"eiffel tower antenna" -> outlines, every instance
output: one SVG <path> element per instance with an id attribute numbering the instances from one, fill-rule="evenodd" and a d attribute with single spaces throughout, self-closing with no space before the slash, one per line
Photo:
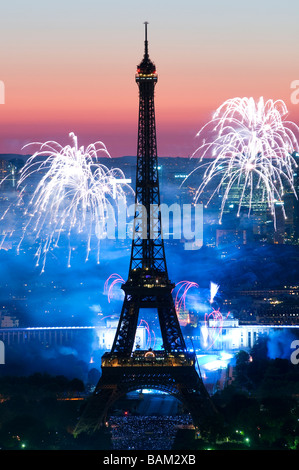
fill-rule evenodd
<path id="1" fill-rule="evenodd" d="M 148 47 L 147 32 L 147 25 L 150 24 L 146 21 L 144 22 L 145 28 L 145 39 L 144 43 L 145 49 L 145 56 L 148 56 Z"/>

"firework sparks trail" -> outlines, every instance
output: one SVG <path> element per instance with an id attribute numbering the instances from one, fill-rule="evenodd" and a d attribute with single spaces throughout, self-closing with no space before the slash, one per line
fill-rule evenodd
<path id="1" fill-rule="evenodd" d="M 214 301 L 214 299 L 216 295 L 217 294 L 219 289 L 219 285 L 216 284 L 212 282 L 210 284 L 210 303 L 211 305 Z"/>
<path id="2" fill-rule="evenodd" d="M 196 282 L 184 280 L 177 283 L 176 287 L 180 286 L 179 287 L 176 293 L 175 300 L 175 305 L 177 312 L 183 311 L 186 310 L 186 300 L 188 293 L 189 289 L 193 287 L 199 289 L 199 285 Z M 210 297 L 209 301 L 211 305 L 214 301 L 214 299 L 218 292 L 220 286 L 212 282 L 210 282 Z"/>
<path id="3" fill-rule="evenodd" d="M 148 350 L 151 346 L 152 339 L 151 337 L 150 328 L 148 322 L 142 319 L 141 319 L 139 323 L 139 328 L 143 323 L 145 324 L 145 328 L 147 332 L 147 342 L 146 347 Z M 154 343 L 153 346 L 154 348 Z"/>
<path id="4" fill-rule="evenodd" d="M 118 321 L 118 316 L 115 314 L 110 314 L 112 315 L 107 315 L 103 317 L 100 318 L 101 321 L 106 320 L 108 318 L 117 319 Z M 106 327 L 110 329 L 111 328 L 111 324 L 109 327 Z"/>
<path id="5" fill-rule="evenodd" d="M 122 283 L 121 284 L 125 283 L 124 279 L 118 274 L 116 273 L 114 273 L 110 275 L 105 282 L 104 287 L 104 291 L 107 295 L 108 296 L 108 300 L 109 304 L 113 295 L 113 290 L 114 286 L 118 283 Z M 112 281 L 110 284 L 111 279 Z"/>
<path id="6" fill-rule="evenodd" d="M 199 288 L 198 284 L 194 282 L 184 280 L 186 281 L 181 281 L 175 286 L 178 287 L 179 285 L 175 298 L 175 308 L 178 315 L 182 310 L 183 313 L 186 309 L 186 299 L 189 289 L 193 287 Z"/>
<path id="7" fill-rule="evenodd" d="M 210 349 L 219 337 L 222 331 L 223 325 L 223 321 L 227 319 L 230 313 L 230 312 L 224 317 L 220 311 L 220 308 L 216 309 L 218 310 L 213 309 L 213 311 L 209 313 L 205 313 L 204 320 L 205 341 L 205 345 L 207 349 Z M 211 316 L 214 321 L 212 325 L 212 331 L 209 331 L 208 328 L 209 324 L 209 320 Z M 210 339 L 210 342 L 207 340 Z"/>
<path id="8" fill-rule="evenodd" d="M 221 333 L 223 326 L 223 321 L 227 319 L 230 313 L 230 312 L 224 317 L 220 311 L 220 308 L 216 309 L 212 307 L 212 311 L 209 313 L 205 313 L 204 318 L 204 322 L 202 330 L 203 337 L 204 341 L 204 345 L 206 349 L 210 349 L 219 337 Z M 199 289 L 199 286 L 196 282 L 184 280 L 177 283 L 176 287 L 178 288 L 175 298 L 175 305 L 178 316 L 181 311 L 186 311 L 186 299 L 189 289 L 193 287 Z M 210 294 L 209 303 L 213 304 L 215 297 L 219 290 L 220 286 L 215 283 L 210 282 Z M 208 328 L 210 319 L 215 320 L 212 324 L 212 329 Z"/>
<path id="9" fill-rule="evenodd" d="M 54 141 L 42 143 L 27 144 L 41 146 L 27 161 L 21 172 L 18 187 L 22 187 L 19 197 L 18 206 L 24 205 L 23 198 L 30 183 L 30 178 L 39 176 L 39 181 L 24 213 L 28 220 L 23 229 L 21 238 L 18 247 L 18 252 L 27 232 L 39 243 L 36 253 L 36 266 L 42 261 L 42 272 L 44 271 L 47 253 L 51 247 L 57 247 L 62 234 L 66 234 L 69 241 L 68 264 L 70 268 L 71 248 L 71 235 L 74 231 L 86 235 L 86 262 L 91 250 L 91 238 L 95 236 L 97 248 L 97 260 L 99 264 L 99 255 L 100 239 L 106 235 L 106 225 L 108 218 L 114 215 L 112 203 L 114 199 L 126 200 L 124 188 L 130 188 L 120 169 L 109 169 L 98 161 L 99 156 L 111 157 L 103 142 L 96 142 L 86 147 L 78 147 L 77 138 L 74 133 L 69 133 L 73 143 L 64 147 Z"/>
<path id="10" fill-rule="evenodd" d="M 270 210 L 276 227 L 275 203 L 281 200 L 284 194 L 284 184 L 286 184 L 297 197 L 293 181 L 293 174 L 297 164 L 293 155 L 298 149 L 298 141 L 299 129 L 297 125 L 290 121 L 285 120 L 288 112 L 286 105 L 282 100 L 275 101 L 271 100 L 265 101 L 262 96 L 257 102 L 252 98 L 235 98 L 225 101 L 216 111 L 212 119 L 198 132 L 197 136 L 202 139 L 202 143 L 192 155 L 198 157 L 201 163 L 202 159 L 213 158 L 210 162 L 201 164 L 190 173 L 187 178 L 201 166 L 206 166 L 202 181 L 197 190 L 195 197 L 196 202 L 210 182 L 218 177 L 220 181 L 208 200 L 207 206 L 215 195 L 222 187 L 224 191 L 222 199 L 219 222 L 221 223 L 224 207 L 233 184 L 240 188 L 240 196 L 237 215 L 238 217 L 242 206 L 247 205 L 249 216 L 251 208 L 253 194 L 255 190 L 261 191 L 261 202 L 265 202 Z M 286 217 L 285 211 L 282 205 L 283 216 Z"/>

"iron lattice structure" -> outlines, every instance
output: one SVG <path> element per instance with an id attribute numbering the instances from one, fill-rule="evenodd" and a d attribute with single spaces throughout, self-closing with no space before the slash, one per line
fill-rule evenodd
<path id="1" fill-rule="evenodd" d="M 157 148 L 154 97 L 154 90 L 158 79 L 155 66 L 149 57 L 148 51 L 147 28 L 147 23 L 145 23 L 145 47 L 143 61 L 137 66 L 136 81 L 139 88 L 139 114 L 137 156 L 134 232 L 128 280 L 122 287 L 125 293 L 125 297 L 118 327 L 111 353 L 126 354 L 131 354 L 133 347 L 138 318 L 139 309 L 152 307 L 157 309 L 160 323 L 164 349 L 169 352 L 176 350 L 182 352 L 187 351 L 176 313 L 171 291 L 175 287 L 168 277 L 161 223 L 159 182 Z"/>
<path id="2" fill-rule="evenodd" d="M 134 230 L 128 279 L 122 286 L 125 296 L 117 329 L 111 351 L 102 356 L 102 375 L 92 397 L 87 405 L 75 430 L 75 436 L 81 432 L 91 432 L 97 430 L 103 423 L 112 404 L 123 395 L 133 390 L 146 388 L 163 390 L 179 399 L 191 413 L 195 426 L 200 425 L 201 417 L 213 408 L 210 398 L 195 368 L 195 354 L 188 352 L 177 316 L 172 291 L 175 286 L 169 279 L 167 269 L 161 221 L 157 147 L 154 99 L 155 86 L 158 79 L 154 63 L 150 60 L 148 52 L 147 23 L 145 25 L 144 58 L 137 67 L 136 82 L 139 88 L 139 112 Z M 140 308 L 157 308 L 163 344 L 162 351 L 133 351 L 134 343 Z"/>

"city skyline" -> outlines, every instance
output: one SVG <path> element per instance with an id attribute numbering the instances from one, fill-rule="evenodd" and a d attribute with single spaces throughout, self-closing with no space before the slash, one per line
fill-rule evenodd
<path id="1" fill-rule="evenodd" d="M 148 5 L 132 0 L 124 4 L 117 0 L 107 4 L 90 0 L 86 3 L 65 1 L 40 4 L 35 0 L 24 3 L 16 0 L 3 7 L 0 37 L 3 47 L 0 54 L 2 66 L 0 78 L 5 86 L 5 104 L 0 106 L 0 153 L 21 153 L 24 145 L 33 141 L 57 140 L 63 144 L 67 142 L 69 132 L 74 131 L 84 146 L 99 139 L 105 143 L 112 157 L 136 154 L 137 100 L 134 78 L 137 63 L 142 59 L 143 21 L 149 21 L 149 50 L 156 63 L 159 83 L 156 93 L 156 108 L 159 156 L 190 156 L 196 148 L 196 133 L 223 101 L 236 96 L 285 100 L 291 120 L 298 121 L 298 105 L 292 103 L 291 83 L 298 78 L 294 57 L 296 34 L 296 12 L 299 7 L 290 1 L 241 4 L 233 0 L 222 4 L 219 0 L 208 4 L 191 0 L 182 6 L 181 2 L 155 1 Z"/>
<path id="2" fill-rule="evenodd" d="M 296 69 L 293 52 L 296 38 L 298 6 L 276 1 L 253 2 L 188 0 L 182 5 L 178 0 L 146 3 L 92 0 L 69 0 L 46 2 L 12 0 L 2 10 L 0 97 L 0 237 L 0 450 L 109 450 L 102 463 L 137 462 L 138 457 L 114 457 L 113 451 L 159 450 L 156 463 L 162 463 L 163 450 L 189 449 L 164 458 L 163 463 L 195 463 L 199 449 L 299 449 L 299 418 L 299 346 L 299 262 L 298 139 L 287 127 L 288 123 L 299 135 Z M 189 155 L 205 151 L 210 174 Z M 194 138 L 204 125 L 202 147 Z M 40 142 L 32 154 L 29 142 Z M 207 128 L 218 134 L 211 141 Z M 287 124 L 284 103 L 290 111 Z M 196 190 L 201 179 L 205 190 Z"/>

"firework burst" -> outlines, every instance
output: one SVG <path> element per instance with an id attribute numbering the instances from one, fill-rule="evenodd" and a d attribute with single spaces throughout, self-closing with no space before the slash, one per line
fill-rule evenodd
<path id="1" fill-rule="evenodd" d="M 119 274 L 115 273 L 114 273 L 110 275 L 105 282 L 104 287 L 104 292 L 107 296 L 108 298 L 108 302 L 110 303 L 113 296 L 113 290 L 115 285 L 118 284 L 123 284 L 126 282 L 125 281 Z"/>
<path id="2" fill-rule="evenodd" d="M 210 303 L 211 305 L 214 301 L 214 299 L 217 294 L 219 289 L 219 285 L 216 284 L 212 282 L 210 282 Z"/>
<path id="3" fill-rule="evenodd" d="M 204 340 L 204 345 L 206 349 L 210 349 L 214 344 L 221 334 L 223 327 L 223 322 L 227 319 L 230 314 L 230 312 L 224 317 L 219 309 L 213 309 L 211 313 L 206 313 L 204 319 L 204 324 L 202 328 L 202 332 Z M 213 327 L 209 328 L 209 322 L 210 318 L 212 321 L 212 326 Z"/>
<path id="4" fill-rule="evenodd" d="M 242 205 L 247 205 L 249 215 L 255 189 L 261 191 L 261 202 L 266 202 L 275 221 L 275 203 L 282 200 L 286 185 L 297 197 L 293 182 L 293 174 L 297 164 L 293 156 L 294 151 L 298 151 L 298 143 L 299 127 L 292 122 L 285 120 L 288 112 L 285 103 L 281 100 L 274 101 L 269 99 L 266 103 L 262 97 L 257 102 L 252 98 L 236 98 L 225 101 L 217 110 L 212 119 L 198 132 L 197 136 L 202 139 L 202 143 L 194 153 L 201 161 L 208 158 L 210 161 L 198 166 L 192 173 L 202 166 L 206 166 L 202 181 L 197 190 L 195 198 L 196 202 L 210 182 L 216 179 L 217 185 L 207 203 L 223 188 L 224 192 L 222 199 L 219 223 L 221 223 L 224 207 L 232 187 L 236 185 L 240 188 L 240 195 L 237 215 L 239 216 Z M 282 207 L 284 216 L 286 216 L 283 206 Z"/>
<path id="5" fill-rule="evenodd" d="M 186 301 L 189 289 L 193 287 L 199 288 L 198 284 L 192 281 L 189 281 L 186 280 L 178 282 L 176 286 L 177 290 L 175 297 L 175 307 L 178 314 L 182 312 L 186 311 Z"/>
<path id="6" fill-rule="evenodd" d="M 91 238 L 95 236 L 97 248 L 97 262 L 99 262 L 99 247 L 100 241 L 106 234 L 106 223 L 109 217 L 114 216 L 113 201 L 121 198 L 125 199 L 124 186 L 129 187 L 121 170 L 117 169 L 109 169 L 104 165 L 99 163 L 99 157 L 103 156 L 110 157 L 106 147 L 102 142 L 97 142 L 86 147 L 78 147 L 77 137 L 73 133 L 69 133 L 73 143 L 64 147 L 53 141 L 38 144 L 40 148 L 27 161 L 21 172 L 19 182 L 20 195 L 18 205 L 26 207 L 24 214 L 28 219 L 23 229 L 21 238 L 18 247 L 18 251 L 27 233 L 33 236 L 38 245 L 36 253 L 36 265 L 42 264 L 42 271 L 44 270 L 47 253 L 51 247 L 57 247 L 60 238 L 64 233 L 69 239 L 68 266 L 70 266 L 71 250 L 71 237 L 73 233 L 81 234 L 85 237 L 86 245 L 86 261 L 88 259 L 91 248 Z M 39 180 L 35 189 L 27 205 L 24 201 L 34 178 Z"/>

